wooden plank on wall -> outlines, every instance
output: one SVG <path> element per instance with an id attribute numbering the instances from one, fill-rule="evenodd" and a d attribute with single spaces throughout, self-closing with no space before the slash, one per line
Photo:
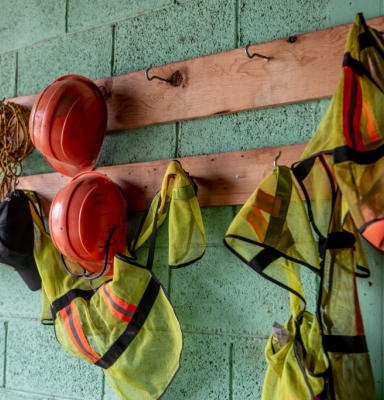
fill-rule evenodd
<path id="1" fill-rule="evenodd" d="M 298 160 L 305 147 L 305 144 L 294 145 L 223 153 L 182 158 L 178 159 L 181 163 L 185 171 L 189 172 L 198 186 L 198 199 L 201 207 L 214 206 L 240 205 L 245 203 L 261 181 L 265 177 L 273 170 L 273 162 L 279 151 L 281 151 L 281 156 L 278 160 L 278 164 L 290 166 L 294 162 Z M 129 211 L 144 211 L 153 197 L 161 187 L 166 168 L 171 160 L 156 161 L 97 168 L 96 170 L 105 174 L 120 186 L 127 201 Z M 41 199 L 45 215 L 48 215 L 50 205 L 57 192 L 69 182 L 71 178 L 55 173 L 28 176 L 19 178 L 18 189 L 26 189 L 35 190 Z"/>
<path id="2" fill-rule="evenodd" d="M 250 46 L 249 52 L 274 57 L 267 62 L 259 58 L 247 59 L 243 48 L 155 67 L 149 72 L 149 76 L 156 75 L 168 79 L 178 70 L 183 78 L 180 86 L 175 87 L 158 80 L 147 81 L 144 70 L 118 76 L 96 80 L 97 85 L 105 87 L 109 115 L 108 131 L 114 131 L 223 114 L 328 97 L 332 95 L 336 88 L 340 73 L 346 39 L 351 24 L 348 24 L 296 36 L 294 41 L 287 38 L 266 43 Z M 37 95 L 17 97 L 9 100 L 31 107 Z M 380 31 L 384 31 L 384 16 L 368 20 L 368 25 Z"/>

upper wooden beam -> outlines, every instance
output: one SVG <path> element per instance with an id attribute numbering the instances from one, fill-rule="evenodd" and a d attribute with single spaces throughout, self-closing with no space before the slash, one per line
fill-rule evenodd
<path id="1" fill-rule="evenodd" d="M 108 108 L 108 131 L 114 131 L 185 120 L 291 103 L 329 97 L 333 94 L 336 88 L 340 73 L 346 39 L 351 23 L 340 26 L 295 36 L 293 40 L 283 39 L 251 46 L 249 52 L 262 54 L 273 58 L 267 62 L 259 58 L 248 59 L 243 48 L 155 67 L 150 71 L 149 76 L 156 75 L 168 79 L 178 71 L 182 79 L 181 84 L 176 87 L 158 80 L 147 81 L 144 70 L 118 76 L 96 80 L 96 84 L 105 88 Z M 38 94 L 15 98 L 9 100 L 31 107 Z M 384 16 L 367 20 L 368 25 L 380 31 L 384 31 Z"/>
<path id="2" fill-rule="evenodd" d="M 281 165 L 290 165 L 298 160 L 305 147 L 305 144 L 222 153 L 217 154 L 179 158 L 184 170 L 190 173 L 198 186 L 198 199 L 201 207 L 214 206 L 241 205 L 247 200 L 259 184 L 274 168 L 273 162 L 279 151 L 283 152 L 277 163 Z M 128 211 L 140 211 L 145 210 L 155 194 L 161 187 L 163 178 L 171 159 L 164 160 L 98 168 L 95 170 L 105 174 L 120 186 L 127 201 Z M 28 189 L 36 191 L 40 197 L 45 215 L 48 215 L 51 202 L 58 191 L 72 179 L 57 173 L 44 174 L 28 176 L 19 178 L 18 189 Z"/>

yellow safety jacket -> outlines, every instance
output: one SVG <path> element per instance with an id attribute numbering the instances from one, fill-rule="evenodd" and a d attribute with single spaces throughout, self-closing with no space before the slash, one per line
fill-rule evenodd
<path id="1" fill-rule="evenodd" d="M 277 166 L 275 171 L 266 177 L 247 201 L 231 224 L 224 239 L 225 245 L 238 257 L 262 276 L 290 291 L 292 317 L 283 326 L 291 333 L 288 342 L 280 348 L 273 333 L 270 337 L 265 351 L 268 363 L 268 367 L 263 388 L 262 400 L 310 400 L 325 393 L 328 379 L 329 362 L 321 342 L 321 328 L 315 315 L 305 312 L 305 298 L 300 279 L 300 265 L 308 268 L 317 274 L 320 272 L 320 263 L 315 242 L 307 216 L 297 188 L 287 167 Z"/>
<path id="2" fill-rule="evenodd" d="M 348 36 L 341 78 L 331 103 L 322 121 L 299 161 L 292 166 L 292 170 L 307 200 L 308 214 L 314 231 L 318 237 L 321 261 L 320 292 L 318 311 L 323 334 L 322 341 L 330 360 L 332 371 L 329 397 L 333 399 L 375 399 L 375 388 L 360 309 L 355 277 L 369 277 L 369 269 L 358 233 L 365 234 L 384 219 L 384 120 L 381 116 L 381 110 L 384 105 L 383 91 L 384 85 L 383 53 L 384 45 L 380 34 L 367 26 L 362 15 L 358 14 Z"/>
<path id="3" fill-rule="evenodd" d="M 313 199 L 323 200 L 328 195 L 321 189 L 327 180 L 335 181 L 343 196 L 353 220 L 359 232 L 379 250 L 384 251 L 384 120 L 382 113 L 384 106 L 384 42 L 380 33 L 367 26 L 362 14 L 358 14 L 348 35 L 340 80 L 329 107 L 317 130 L 302 155 L 299 164 L 293 166 L 293 172 L 307 194 Z M 320 235 L 326 236 L 327 226 L 322 227 L 321 214 L 313 215 L 314 226 Z M 311 181 L 316 183 L 311 190 Z"/>
<path id="4" fill-rule="evenodd" d="M 35 207 L 30 205 L 35 225 L 35 258 L 42 280 L 43 301 L 42 320 L 46 321 L 50 319 L 47 313 L 47 305 L 51 311 L 57 339 L 62 346 L 74 356 L 101 367 L 109 383 L 121 399 L 136 400 L 147 400 L 158 399 L 164 392 L 178 370 L 182 345 L 182 334 L 178 320 L 165 290 L 151 270 L 153 259 L 157 225 L 154 221 L 163 221 L 167 206 L 170 213 L 170 225 L 178 225 L 177 230 L 183 234 L 177 237 L 172 231 L 174 242 L 169 246 L 176 250 L 172 254 L 175 267 L 192 261 L 201 256 L 205 248 L 200 242 L 196 245 L 195 238 L 205 243 L 205 238 L 200 211 L 195 195 L 195 191 L 188 188 L 191 183 L 179 163 L 173 162 L 167 172 L 167 190 L 163 188 L 156 197 L 143 221 L 135 242 L 135 249 L 151 235 L 151 241 L 147 263 L 144 267 L 133 259 L 116 253 L 114 261 L 114 278 L 100 278 L 91 282 L 70 276 L 61 265 L 59 254 L 45 230 Z M 77 266 L 67 260 L 71 269 Z M 198 223 L 194 223 L 195 215 L 199 215 Z M 200 233 L 194 232 L 198 224 Z"/>

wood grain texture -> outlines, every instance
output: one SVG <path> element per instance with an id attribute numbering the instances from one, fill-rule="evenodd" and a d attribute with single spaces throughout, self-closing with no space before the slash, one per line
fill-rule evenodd
<path id="1" fill-rule="evenodd" d="M 222 153 L 217 154 L 179 158 L 184 170 L 190 173 L 198 186 L 198 198 L 200 207 L 238 205 L 244 204 L 259 184 L 273 169 L 273 162 L 279 151 L 283 152 L 277 164 L 290 166 L 294 162 L 298 160 L 305 147 L 305 144 Z M 164 160 L 98 168 L 95 170 L 105 174 L 120 186 L 127 201 L 128 211 L 140 211 L 145 210 L 155 194 L 161 188 L 163 177 L 171 159 Z M 17 188 L 35 190 L 39 195 L 45 215 L 48 215 L 50 205 L 57 192 L 69 182 L 71 178 L 55 173 L 20 177 Z"/>
<path id="2" fill-rule="evenodd" d="M 96 84 L 105 88 L 108 110 L 108 131 L 114 131 L 211 116 L 323 98 L 332 96 L 336 88 L 340 73 L 346 39 L 351 23 L 340 26 L 296 36 L 296 40 L 293 44 L 288 38 L 251 46 L 249 52 L 274 57 L 268 62 L 259 58 L 247 59 L 243 48 L 173 63 L 154 68 L 149 72 L 149 76 L 156 75 L 168 79 L 178 70 L 182 76 L 181 85 L 175 87 L 167 83 L 156 80 L 148 81 L 143 70 L 119 76 L 95 80 Z M 10 100 L 31 107 L 38 94 L 9 99 Z M 384 16 L 367 20 L 368 25 L 380 31 L 384 31 Z"/>

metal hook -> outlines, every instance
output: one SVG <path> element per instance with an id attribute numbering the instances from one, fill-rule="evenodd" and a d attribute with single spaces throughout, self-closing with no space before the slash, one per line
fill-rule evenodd
<path id="1" fill-rule="evenodd" d="M 169 83 L 170 81 L 171 80 L 164 79 L 154 75 L 155 76 L 150 77 L 148 76 L 148 72 L 149 72 L 151 68 L 152 70 L 152 64 L 150 64 L 149 68 L 146 69 L 145 74 L 148 81 L 150 81 L 154 79 L 158 79 L 164 82 Z"/>
<path id="2" fill-rule="evenodd" d="M 250 46 L 250 41 L 249 41 L 247 46 L 245 48 L 245 52 L 248 58 L 252 59 L 253 58 L 256 56 L 257 57 L 263 58 L 265 61 L 269 61 L 272 57 L 269 57 L 261 55 L 257 53 L 255 53 L 251 55 L 249 54 L 248 49 Z"/>
<path id="3" fill-rule="evenodd" d="M 281 151 L 279 151 L 277 156 L 275 157 L 274 162 L 274 167 L 276 170 L 277 165 L 277 161 L 280 157 L 281 155 Z"/>
<path id="4" fill-rule="evenodd" d="M 12 192 L 15 192 L 15 189 L 18 184 L 19 184 L 19 180 L 16 180 L 12 187 Z"/>

